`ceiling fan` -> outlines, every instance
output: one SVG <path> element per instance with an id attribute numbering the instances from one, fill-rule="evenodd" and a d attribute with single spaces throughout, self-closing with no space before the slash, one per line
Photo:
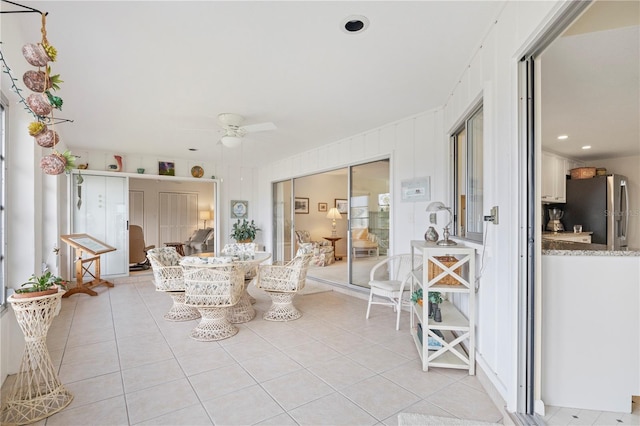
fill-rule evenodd
<path id="1" fill-rule="evenodd" d="M 244 118 L 238 114 L 230 113 L 222 113 L 217 116 L 220 124 L 224 130 L 224 133 L 220 140 L 223 145 L 229 147 L 235 147 L 239 145 L 244 135 L 248 133 L 271 130 L 276 130 L 277 128 L 275 124 L 271 122 L 258 123 L 256 124 L 242 125 Z"/>

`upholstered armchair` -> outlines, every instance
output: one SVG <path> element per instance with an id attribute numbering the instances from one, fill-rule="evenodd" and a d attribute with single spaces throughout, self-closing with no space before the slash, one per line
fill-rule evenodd
<path id="1" fill-rule="evenodd" d="M 302 231 L 295 231 L 297 244 L 298 245 L 297 254 L 311 254 L 310 264 L 318 266 L 326 266 L 335 262 L 335 255 L 333 247 L 329 241 L 318 242 L 316 241 L 311 241 L 310 236 L 308 231 L 300 230 Z"/>
<path id="2" fill-rule="evenodd" d="M 150 261 L 154 277 L 154 284 L 157 291 L 163 291 L 168 293 L 173 299 L 173 305 L 169 311 L 164 317 L 167 321 L 186 321 L 196 319 L 201 316 L 198 311 L 184 304 L 184 295 L 185 287 L 182 267 L 180 265 L 181 257 L 177 252 L 175 247 L 162 247 L 160 248 L 154 248 L 147 251 L 147 257 Z"/>
<path id="3" fill-rule="evenodd" d="M 129 270 L 131 271 L 141 269 L 147 270 L 150 266 L 150 264 L 146 254 L 148 250 L 155 248 L 155 245 L 148 246 L 145 244 L 143 231 L 141 227 L 137 225 L 130 225 L 129 230 Z"/>
<path id="4" fill-rule="evenodd" d="M 215 232 L 213 228 L 206 228 L 204 229 L 199 229 L 195 231 L 188 240 L 184 242 L 185 255 L 189 255 L 199 253 L 214 252 L 214 240 Z"/>

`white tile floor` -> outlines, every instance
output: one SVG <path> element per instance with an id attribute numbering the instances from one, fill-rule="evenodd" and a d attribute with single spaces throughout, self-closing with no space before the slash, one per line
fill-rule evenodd
<path id="1" fill-rule="evenodd" d="M 633 408 L 632 413 L 623 413 L 605 412 L 571 408 L 550 406 L 546 407 L 546 414 L 544 418 L 545 422 L 549 425 L 601 425 L 605 426 L 616 425 L 622 426 L 627 425 L 640 425 L 640 397 L 632 397 L 632 404 Z"/>
<path id="2" fill-rule="evenodd" d="M 267 322 L 260 318 L 271 302 L 264 293 L 250 286 L 250 293 L 257 298 L 255 319 L 239 326 L 240 332 L 230 339 L 205 343 L 192 340 L 187 335 L 197 322 L 168 322 L 162 318 L 172 303 L 169 295 L 155 291 L 150 275 L 140 275 L 117 281 L 114 288 L 98 287 L 96 297 L 79 294 L 63 299 L 61 311 L 49 330 L 48 345 L 53 361 L 59 368 L 60 379 L 74 395 L 74 400 L 66 409 L 38 423 L 49 425 L 247 425 L 251 424 L 284 425 L 396 425 L 398 412 L 411 412 L 500 423 L 503 418 L 476 378 L 458 370 L 436 369 L 422 373 L 414 344 L 408 332 L 408 315 L 404 316 L 400 332 L 395 330 L 393 311 L 385 307 L 374 307 L 371 318 L 365 321 L 366 301 L 335 291 L 296 296 L 295 304 L 304 314 L 301 319 L 286 323 Z M 11 385 L 11 376 L 4 385 Z"/>

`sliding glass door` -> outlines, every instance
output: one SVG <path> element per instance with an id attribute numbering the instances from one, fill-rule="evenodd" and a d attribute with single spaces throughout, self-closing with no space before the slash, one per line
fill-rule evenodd
<path id="1" fill-rule="evenodd" d="M 289 261 L 295 254 L 298 247 L 298 237 L 314 244 L 314 257 L 307 273 L 308 278 L 324 282 L 368 288 L 369 274 L 372 266 L 386 255 L 389 248 L 389 217 L 391 206 L 389 178 L 390 172 L 389 159 L 377 161 L 274 183 L 273 188 L 273 258 L 277 261 Z"/>
<path id="2" fill-rule="evenodd" d="M 288 181 L 277 182 L 273 184 L 273 260 L 279 262 L 285 262 L 292 259 L 295 246 L 292 236 L 292 201 L 293 180 L 286 180 Z"/>
<path id="3" fill-rule="evenodd" d="M 350 267 L 350 283 L 357 286 L 368 288 L 369 273 L 373 265 L 386 256 L 389 248 L 389 217 L 391 206 L 389 178 L 389 159 L 382 160 L 350 167 L 349 229 L 348 240 Z"/>

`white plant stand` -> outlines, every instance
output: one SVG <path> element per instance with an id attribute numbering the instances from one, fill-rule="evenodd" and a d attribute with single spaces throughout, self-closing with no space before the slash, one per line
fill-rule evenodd
<path id="1" fill-rule="evenodd" d="M 61 383 L 51 360 L 46 343 L 47 332 L 54 318 L 59 313 L 61 298 L 66 291 L 61 290 L 54 294 L 28 298 L 16 298 L 12 295 L 7 299 L 11 304 L 16 316 L 17 321 L 23 332 L 26 344 L 19 371 L 1 412 L 0 424 L 27 424 L 36 422 L 52 415 L 62 410 L 73 400 L 73 396 Z"/>

